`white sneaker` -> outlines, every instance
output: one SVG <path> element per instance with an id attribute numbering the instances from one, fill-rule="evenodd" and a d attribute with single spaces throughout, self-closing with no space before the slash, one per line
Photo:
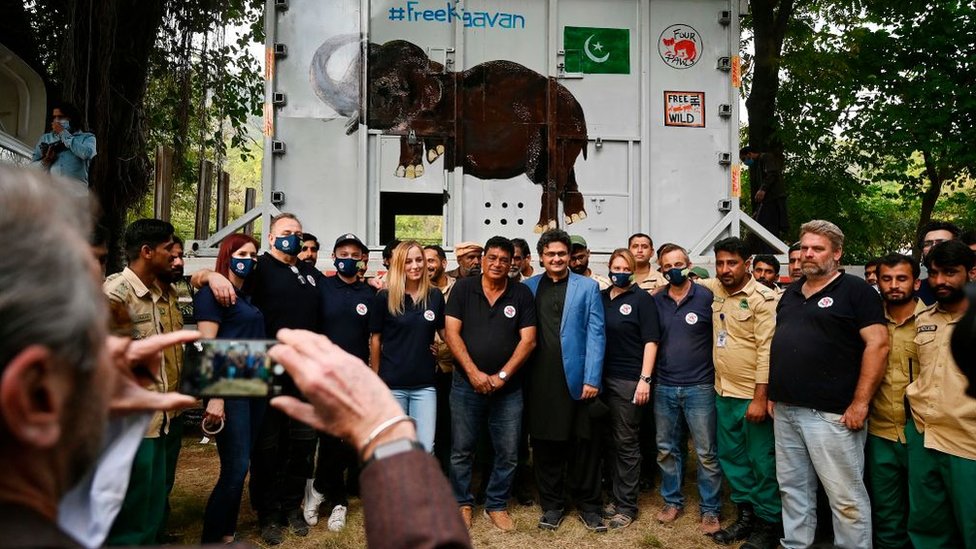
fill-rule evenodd
<path id="1" fill-rule="evenodd" d="M 313 479 L 308 479 L 306 483 L 303 506 L 303 517 L 308 525 L 313 526 L 317 524 L 319 517 L 319 508 L 324 500 L 324 495 L 317 492 L 314 488 L 313 483 Z"/>
<path id="2" fill-rule="evenodd" d="M 346 523 L 347 507 L 340 505 L 336 505 L 332 510 L 328 522 L 328 530 L 335 532 L 341 531 L 344 528 Z"/>

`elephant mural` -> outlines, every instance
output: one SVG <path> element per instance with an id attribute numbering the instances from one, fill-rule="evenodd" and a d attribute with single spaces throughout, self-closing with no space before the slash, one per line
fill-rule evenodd
<path id="1" fill-rule="evenodd" d="M 536 232 L 556 227 L 558 202 L 562 200 L 564 220 L 567 225 L 585 218 L 584 201 L 577 184 L 574 166 L 580 153 L 586 158 L 587 134 L 583 110 L 576 98 L 561 84 L 519 64 L 504 60 L 488 61 L 461 72 L 447 71 L 442 64 L 432 61 L 421 47 L 400 39 L 380 45 L 369 43 L 367 56 L 368 72 L 365 99 L 358 92 L 362 68 L 357 57 L 339 79 L 332 78 L 327 69 L 336 52 L 360 40 L 358 35 L 344 35 L 327 39 L 315 52 L 309 76 L 317 96 L 341 114 L 350 117 L 349 134 L 361 124 L 400 136 L 400 157 L 395 177 L 417 178 L 424 174 L 424 159 L 429 165 L 442 156 L 447 171 L 461 165 L 465 173 L 481 179 L 508 179 L 523 174 L 542 187 L 541 210 Z M 360 106 L 365 103 L 365 122 Z"/>

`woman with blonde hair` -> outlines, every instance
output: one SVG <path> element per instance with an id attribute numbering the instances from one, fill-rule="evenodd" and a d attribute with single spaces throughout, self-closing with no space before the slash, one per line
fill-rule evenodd
<path id="1" fill-rule="evenodd" d="M 629 526 L 637 517 L 638 488 L 641 465 L 639 437 L 642 409 L 651 399 L 651 379 L 660 333 L 658 311 L 651 295 L 635 284 L 636 260 L 629 250 L 621 248 L 614 251 L 609 260 L 609 275 L 613 285 L 601 292 L 605 313 L 606 347 L 604 358 L 603 380 L 604 392 L 602 397 L 609 408 L 614 454 L 611 470 L 612 484 L 611 500 L 605 511 L 608 529 L 617 529 Z"/>
<path id="2" fill-rule="evenodd" d="M 406 414 L 416 422 L 418 439 L 428 452 L 433 452 L 436 419 L 435 358 L 431 350 L 435 333 L 439 333 L 443 339 L 444 319 L 444 299 L 440 290 L 429 283 L 423 248 L 417 241 L 401 242 L 394 250 L 386 279 L 387 287 L 375 295 L 370 323 L 370 366 L 388 386 Z"/>

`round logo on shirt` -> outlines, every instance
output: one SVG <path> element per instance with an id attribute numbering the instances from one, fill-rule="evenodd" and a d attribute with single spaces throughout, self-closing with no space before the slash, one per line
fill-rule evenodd
<path id="1" fill-rule="evenodd" d="M 629 304 L 622 304 L 619 309 L 619 311 L 622 315 L 626 316 L 631 314 L 632 310 L 632 306 Z"/>
<path id="2" fill-rule="evenodd" d="M 311 275 L 306 275 L 306 277 L 308 281 L 313 287 L 316 286 L 316 283 L 313 276 Z"/>
<path id="3" fill-rule="evenodd" d="M 286 372 L 285 371 L 284 367 L 280 364 L 275 364 L 272 370 L 273 374 L 278 376 L 282 375 Z"/>
<path id="4" fill-rule="evenodd" d="M 685 322 L 690 325 L 693 325 L 697 323 L 699 319 L 697 314 L 692 312 L 690 312 L 685 315 Z"/>
<path id="5" fill-rule="evenodd" d="M 510 319 L 514 317 L 515 316 L 517 311 L 515 307 L 511 305 L 509 305 L 504 308 L 503 312 L 505 316 L 505 317 Z"/>
<path id="6" fill-rule="evenodd" d="M 358 315 L 362 316 L 366 315 L 368 311 L 368 307 L 364 304 L 363 303 L 359 303 L 356 307 L 356 311 Z"/>
<path id="7" fill-rule="evenodd" d="M 435 313 L 431 310 L 425 310 L 424 314 L 423 315 L 426 320 L 432 322 L 435 320 Z"/>
<path id="8" fill-rule="evenodd" d="M 818 307 L 823 308 L 827 308 L 833 305 L 834 302 L 832 298 L 828 296 L 829 297 L 824 297 L 819 300 L 817 304 L 818 304 Z"/>

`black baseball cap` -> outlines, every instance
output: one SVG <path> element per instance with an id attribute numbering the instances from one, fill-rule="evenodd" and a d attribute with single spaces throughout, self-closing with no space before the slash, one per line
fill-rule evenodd
<path id="1" fill-rule="evenodd" d="M 335 242 L 333 249 L 333 254 L 337 248 L 345 244 L 350 243 L 354 243 L 360 247 L 363 252 L 368 252 L 367 246 L 355 235 L 351 233 L 347 233 L 338 237 Z"/>

